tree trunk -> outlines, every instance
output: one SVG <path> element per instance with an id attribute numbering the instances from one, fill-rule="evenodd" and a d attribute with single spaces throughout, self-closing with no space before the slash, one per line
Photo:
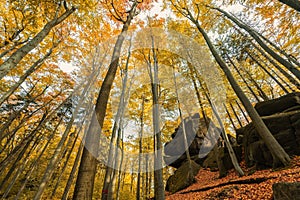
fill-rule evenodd
<path id="1" fill-rule="evenodd" d="M 140 126 L 139 143 L 139 152 L 138 169 L 138 175 L 137 186 L 136 199 L 139 200 L 141 197 L 141 191 L 140 193 L 141 185 L 141 173 L 142 151 L 142 144 L 143 146 L 142 140 L 144 128 L 144 108 L 145 98 L 143 94 L 142 96 L 142 104 L 140 120 Z"/>
<path id="2" fill-rule="evenodd" d="M 124 77 L 122 81 L 122 88 L 120 97 L 120 101 L 118 107 L 117 113 L 115 117 L 115 121 L 111 138 L 108 160 L 108 165 L 106 170 L 105 179 L 105 184 L 107 179 L 109 182 L 108 185 L 108 199 L 113 199 L 113 194 L 115 191 L 115 187 L 116 177 L 118 170 L 119 164 L 119 153 L 118 149 L 120 148 L 120 142 L 123 123 L 124 112 L 127 105 L 130 91 L 126 95 L 126 91 L 128 79 L 128 71 L 129 63 L 131 55 L 131 41 L 130 39 L 130 44 L 128 50 L 128 55 L 126 60 L 126 64 L 124 72 Z M 113 169 L 110 167 L 114 165 Z M 111 180 L 108 180 L 109 176 Z M 117 135 L 115 134 L 118 133 Z"/>
<path id="3" fill-rule="evenodd" d="M 217 10 L 223 14 L 232 21 L 236 24 L 241 28 L 247 31 L 256 41 L 264 50 L 276 60 L 284 66 L 300 80 L 300 71 L 292 64 L 283 58 L 278 54 L 266 45 L 260 38 L 257 33 L 248 26 L 225 11 L 219 8 L 211 8 Z"/>
<path id="4" fill-rule="evenodd" d="M 188 175 L 188 180 L 190 181 L 194 179 L 192 166 L 191 159 L 189 151 L 189 148 L 187 138 L 186 130 L 185 126 L 185 122 L 182 114 L 180 101 L 179 98 L 177 83 L 176 79 L 175 70 L 173 66 L 173 79 L 175 88 L 175 92 L 177 101 L 178 108 L 180 119 L 182 123 L 182 127 L 183 133 L 185 153 L 186 154 L 189 168 Z"/>
<path id="5" fill-rule="evenodd" d="M 45 25 L 41 31 L 31 40 L 11 55 L 5 62 L 0 65 L 0 80 L 12 69 L 16 67 L 19 62 L 32 50 L 48 35 L 52 28 L 59 24 L 63 21 L 75 11 L 76 10 L 75 6 L 70 9 L 66 10 L 66 12 L 61 15 L 62 16 L 56 17 Z"/>
<path id="6" fill-rule="evenodd" d="M 89 150 L 96 152 L 98 151 L 99 143 L 99 136 L 90 127 L 91 131 L 89 131 L 86 137 L 86 142 L 89 146 L 89 149 L 85 146 L 83 152 L 76 183 L 74 193 L 73 200 L 92 200 L 94 181 L 96 173 L 96 159 L 93 154 Z M 103 125 L 104 119 L 105 117 L 107 104 L 112 86 L 116 73 L 119 61 L 119 58 L 122 45 L 125 38 L 125 35 L 134 16 L 138 2 L 135 1 L 127 17 L 127 19 L 123 26 L 122 32 L 118 37 L 114 49 L 111 62 L 107 73 L 101 87 L 96 103 L 95 112 L 97 113 L 93 116 L 93 120 L 92 126 L 98 126 L 101 128 Z M 107 199 L 108 184 L 107 185 L 106 179 L 102 191 L 102 198 L 103 200 Z M 98 119 L 98 123 L 94 120 Z"/>
<path id="7" fill-rule="evenodd" d="M 69 121 L 67 126 L 59 142 L 51 159 L 48 165 L 41 181 L 38 189 L 33 199 L 36 200 L 40 200 L 49 180 L 50 180 L 51 177 L 53 173 L 53 171 L 58 162 L 61 157 L 61 154 L 63 146 L 66 140 L 73 125 L 74 120 L 74 116 L 73 115 L 70 121 Z"/>
<path id="8" fill-rule="evenodd" d="M 206 32 L 203 30 L 198 21 L 195 20 L 190 12 L 188 11 L 190 19 L 196 26 L 199 31 L 203 36 L 212 53 L 220 67 L 225 74 L 230 84 L 241 101 L 248 113 L 251 118 L 256 129 L 270 151 L 272 155 L 273 159 L 273 167 L 275 168 L 281 165 L 288 166 L 290 162 L 290 157 L 280 145 L 276 139 L 275 139 L 258 114 L 247 97 L 246 96 L 237 83 L 226 64 L 219 55 L 216 50 L 209 38 Z"/>
<path id="9" fill-rule="evenodd" d="M 300 11 L 300 1 L 298 0 L 278 0 L 281 2 L 298 11 L 299 13 Z"/>
<path id="10" fill-rule="evenodd" d="M 228 117 L 229 117 L 229 119 L 235 131 L 236 129 L 237 131 L 237 127 L 236 127 L 234 122 L 226 106 L 226 104 L 224 104 L 224 107 Z"/>
<path id="11" fill-rule="evenodd" d="M 234 114 L 234 115 L 236 118 L 241 128 L 243 127 L 242 123 L 240 119 L 233 106 L 231 102 L 230 105 L 230 106 Z"/>
<path id="12" fill-rule="evenodd" d="M 46 59 L 51 55 L 52 51 L 52 49 L 50 49 L 50 51 L 42 58 L 36 61 L 19 79 L 12 87 L 10 87 L 9 91 L 8 91 L 1 96 L 0 101 L 0 105 L 2 105 L 2 104 L 16 89 L 24 82 L 26 78 L 39 68 L 40 68 Z"/>
<path id="13" fill-rule="evenodd" d="M 154 181 L 155 199 L 158 200 L 164 200 L 165 198 L 163 179 L 162 150 L 161 133 L 160 129 L 159 110 L 159 104 L 158 99 L 159 101 L 158 86 L 159 81 L 158 76 L 158 62 L 156 54 L 156 50 L 154 44 L 154 39 L 151 35 L 152 43 L 153 65 L 153 75 L 151 72 L 150 75 L 151 82 L 153 109 L 153 114 L 152 118 L 153 118 L 154 140 Z M 151 62 L 149 59 L 150 66 L 149 67 L 149 71 L 152 71 Z"/>
<path id="14" fill-rule="evenodd" d="M 234 68 L 239 75 L 242 79 L 243 81 L 246 85 L 249 90 L 256 100 L 258 102 L 260 102 L 260 100 L 254 91 L 249 85 L 245 78 L 244 77 L 241 73 L 240 71 L 235 64 L 227 54 L 226 56 L 230 63 Z"/>

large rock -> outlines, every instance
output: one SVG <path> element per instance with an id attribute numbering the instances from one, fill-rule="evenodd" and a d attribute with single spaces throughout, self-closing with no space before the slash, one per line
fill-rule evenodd
<path id="1" fill-rule="evenodd" d="M 174 173 L 174 174 L 169 177 L 166 184 L 166 191 L 168 191 L 172 193 L 174 193 L 187 187 L 194 183 L 194 178 L 198 173 L 200 169 L 200 165 L 199 165 L 193 161 L 191 161 L 191 164 L 192 170 L 190 170 L 189 163 L 190 162 L 186 162 L 179 167 Z"/>
<path id="2" fill-rule="evenodd" d="M 185 131 L 187 135 L 187 140 L 189 153 L 192 159 L 199 164 L 203 162 L 208 153 L 212 150 L 220 136 L 220 129 L 215 126 L 213 122 L 208 118 L 206 122 L 202 117 L 200 120 L 200 115 L 197 113 L 191 117 L 185 119 L 175 131 L 172 135 L 172 140 L 166 143 L 164 147 L 164 160 L 166 164 L 173 167 L 178 168 L 185 162 L 186 162 L 187 158 L 185 151 L 184 136 L 183 127 L 185 127 Z M 208 128 L 206 127 L 208 123 Z"/>
<path id="3" fill-rule="evenodd" d="M 232 163 L 231 158 L 229 154 L 228 149 L 225 147 L 220 147 L 217 145 L 215 145 L 214 149 L 210 152 L 205 160 L 204 159 L 203 166 L 204 168 L 208 168 L 212 171 L 216 171 L 219 170 L 219 176 L 220 178 L 225 176 L 227 175 L 227 171 L 233 168 L 234 167 Z M 239 163 L 242 159 L 242 150 L 241 146 L 233 146 L 233 149 L 237 158 L 237 159 Z"/>
<path id="4" fill-rule="evenodd" d="M 292 183 L 280 182 L 282 183 L 277 183 L 273 184 L 272 188 L 273 190 L 273 196 L 274 200 L 299 200 L 300 198 L 300 182 L 296 182 Z"/>
<path id="5" fill-rule="evenodd" d="M 300 92 L 294 92 L 296 93 L 291 93 L 281 97 L 271 100 L 260 102 L 255 105 L 255 109 L 256 109 L 260 116 L 266 116 L 271 115 L 277 113 L 286 112 L 284 111 L 292 110 L 293 107 L 298 107 L 300 104 Z"/>
<path id="6" fill-rule="evenodd" d="M 300 114 L 299 99 L 300 93 L 292 93 L 274 100 L 258 103 L 255 107 L 261 115 L 269 115 L 262 117 L 263 121 L 279 143 L 289 155 L 300 155 Z M 252 122 L 246 126 L 236 131 L 237 135 L 237 142 L 242 145 L 244 149 L 245 159 L 247 166 L 250 167 L 254 165 L 259 168 L 272 167 L 273 165 L 273 159 L 271 154 L 265 144 L 260 137 Z"/>

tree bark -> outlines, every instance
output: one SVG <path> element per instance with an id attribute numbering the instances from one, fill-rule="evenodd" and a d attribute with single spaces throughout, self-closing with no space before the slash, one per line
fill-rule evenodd
<path id="1" fill-rule="evenodd" d="M 60 16 L 55 18 L 46 24 L 40 32 L 31 40 L 11 55 L 5 62 L 0 65 L 0 80 L 12 69 L 16 67 L 19 62 L 32 50 L 49 34 L 52 28 L 59 24 L 72 14 L 76 9 L 77 8 L 73 7 L 72 8 L 68 10 Z"/>
<path id="2" fill-rule="evenodd" d="M 300 1 L 298 0 L 278 0 L 281 2 L 298 11 L 299 13 L 300 11 Z"/>
<path id="3" fill-rule="evenodd" d="M 256 41 L 264 50 L 276 60 L 284 66 L 300 80 L 300 72 L 294 65 L 283 58 L 278 54 L 266 45 L 261 39 L 258 34 L 247 25 L 243 23 L 239 20 L 234 17 L 225 11 L 219 8 L 211 8 L 217 10 L 223 14 L 232 21 L 236 24 L 241 28 L 247 31 Z"/>
<path id="4" fill-rule="evenodd" d="M 260 100 L 254 91 L 250 86 L 244 77 L 241 73 L 240 71 L 232 60 L 228 55 L 226 55 L 230 63 L 234 68 L 239 75 L 242 79 L 243 81 L 246 85 L 249 90 L 256 100 L 258 102 L 260 102 Z"/>
<path id="5" fill-rule="evenodd" d="M 125 38 L 125 35 L 133 18 L 135 14 L 138 3 L 139 2 L 135 1 L 132 6 L 126 21 L 123 26 L 121 33 L 118 37 L 114 49 L 111 62 L 107 73 L 101 87 L 96 103 L 95 111 L 96 113 L 93 117 L 92 122 L 92 126 L 99 126 L 102 128 L 106 112 L 107 104 L 112 86 L 116 73 L 119 61 L 119 58 L 122 45 Z M 96 159 L 92 153 L 85 147 L 83 151 L 82 158 L 80 164 L 79 170 L 74 193 L 73 200 L 92 200 L 94 181 L 96 173 Z M 98 152 L 99 142 L 99 136 L 91 129 L 88 133 L 86 137 L 86 144 L 88 144 L 91 151 L 91 148 L 94 152 Z M 108 186 L 102 189 L 102 200 L 107 199 L 107 192 Z M 98 122 L 94 121 L 98 119 Z"/>
<path id="6" fill-rule="evenodd" d="M 19 79 L 8 91 L 1 96 L 0 101 L 0 105 L 15 91 L 25 80 L 28 76 L 29 76 L 35 71 L 39 68 L 41 67 L 44 62 L 51 54 L 53 49 L 51 48 L 49 52 L 42 58 L 41 58 L 34 63 Z"/>
<path id="7" fill-rule="evenodd" d="M 151 36 L 152 41 L 152 45 L 153 67 L 153 74 L 152 71 L 151 60 L 147 61 L 150 73 L 149 74 L 151 81 L 152 98 L 153 110 L 152 116 L 153 120 L 154 140 L 154 185 L 155 199 L 158 200 L 164 200 L 165 198 L 164 187 L 163 179 L 162 150 L 161 133 L 159 125 L 160 125 L 159 114 L 159 104 L 158 99 L 159 101 L 158 86 L 159 81 L 158 76 L 158 62 L 156 54 L 156 50 L 154 44 L 154 40 L 153 36 Z"/>
<path id="8" fill-rule="evenodd" d="M 215 58 L 220 67 L 225 74 L 230 84 L 247 111 L 252 120 L 254 125 L 260 136 L 263 140 L 270 151 L 272 155 L 273 159 L 273 167 L 275 168 L 282 165 L 288 166 L 290 162 L 290 158 L 289 156 L 273 136 L 260 117 L 257 112 L 254 108 L 251 103 L 237 83 L 226 64 L 217 52 L 215 48 L 204 29 L 200 26 L 199 22 L 193 17 L 189 10 L 187 10 L 189 19 L 194 23 L 199 31 L 203 36 L 211 52 Z"/>

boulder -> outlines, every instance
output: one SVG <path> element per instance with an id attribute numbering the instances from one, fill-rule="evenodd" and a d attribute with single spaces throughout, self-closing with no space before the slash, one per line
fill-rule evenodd
<path id="1" fill-rule="evenodd" d="M 223 177 L 226 176 L 228 170 L 232 169 L 234 167 L 231 160 L 229 153 L 226 147 L 218 147 L 218 145 L 215 145 L 214 149 L 210 152 L 205 160 L 204 159 L 203 166 L 205 168 L 209 168 L 211 171 L 215 171 L 219 170 L 219 177 Z M 242 159 L 242 150 L 241 146 L 233 146 L 233 149 L 237 158 L 237 159 L 239 163 Z"/>
<path id="2" fill-rule="evenodd" d="M 294 92 L 278 98 L 271 100 L 260 102 L 255 105 L 255 109 L 256 109 L 260 116 L 266 116 L 271 115 L 277 113 L 286 112 L 284 111 L 289 110 L 293 107 L 296 107 L 300 105 L 300 92 Z"/>
<path id="3" fill-rule="evenodd" d="M 290 156 L 295 155 L 300 155 L 300 110 L 299 103 L 300 93 L 293 93 L 281 97 L 277 99 L 264 102 L 258 103 L 255 107 L 259 113 L 262 117 L 263 121 L 279 143 Z M 251 168 L 254 164 L 258 168 L 273 167 L 273 159 L 271 154 L 266 146 L 264 142 L 260 137 L 253 124 L 254 123 L 249 123 L 248 125 L 240 129 L 236 130 L 237 138 L 237 143 L 243 146 L 246 165 Z"/>
<path id="4" fill-rule="evenodd" d="M 192 159 L 199 164 L 203 163 L 204 160 L 207 155 L 213 148 L 217 141 L 220 136 L 220 129 L 215 126 L 213 122 L 209 119 L 206 121 L 202 118 L 199 117 L 201 116 L 197 113 L 191 117 L 185 118 L 183 122 L 179 126 L 172 135 L 172 140 L 164 144 L 164 160 L 166 164 L 173 167 L 178 168 L 185 162 L 186 162 L 187 158 L 185 151 L 183 128 L 185 126 L 185 131 L 187 135 L 187 140 L 189 153 Z M 208 128 L 206 127 L 208 123 Z"/>
<path id="5" fill-rule="evenodd" d="M 196 163 L 193 161 L 191 161 L 192 172 L 191 170 L 190 172 L 189 164 L 190 163 L 186 162 L 179 167 L 174 173 L 174 174 L 169 177 L 166 184 L 166 191 L 173 193 L 174 193 L 187 187 L 194 183 L 195 181 L 194 177 L 197 175 L 201 167 Z"/>
<path id="6" fill-rule="evenodd" d="M 289 183 L 285 182 L 279 182 L 281 183 L 277 183 L 273 184 L 272 188 L 273 190 L 273 196 L 274 200 L 299 200 L 300 198 L 300 182 Z"/>

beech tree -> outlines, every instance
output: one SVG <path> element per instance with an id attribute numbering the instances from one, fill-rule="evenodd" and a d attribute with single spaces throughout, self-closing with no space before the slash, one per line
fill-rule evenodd
<path id="1" fill-rule="evenodd" d="M 241 89 L 223 59 L 221 58 L 207 34 L 201 26 L 198 20 L 200 10 L 197 9 L 198 13 L 196 13 L 196 17 L 192 14 L 187 5 L 181 6 L 173 2 L 172 2 L 174 7 L 184 16 L 188 18 L 197 28 L 201 34 L 204 38 L 212 54 L 220 67 L 225 74 L 232 87 L 236 94 L 239 98 L 247 111 L 253 122 L 255 127 L 258 132 L 260 136 L 266 144 L 272 155 L 273 159 L 273 167 L 275 168 L 282 165 L 287 166 L 289 165 L 290 161 L 289 155 L 285 151 L 278 142 L 273 136 L 266 126 L 261 118 L 256 111 L 247 97 Z M 196 7 L 199 8 L 197 4 Z"/>

